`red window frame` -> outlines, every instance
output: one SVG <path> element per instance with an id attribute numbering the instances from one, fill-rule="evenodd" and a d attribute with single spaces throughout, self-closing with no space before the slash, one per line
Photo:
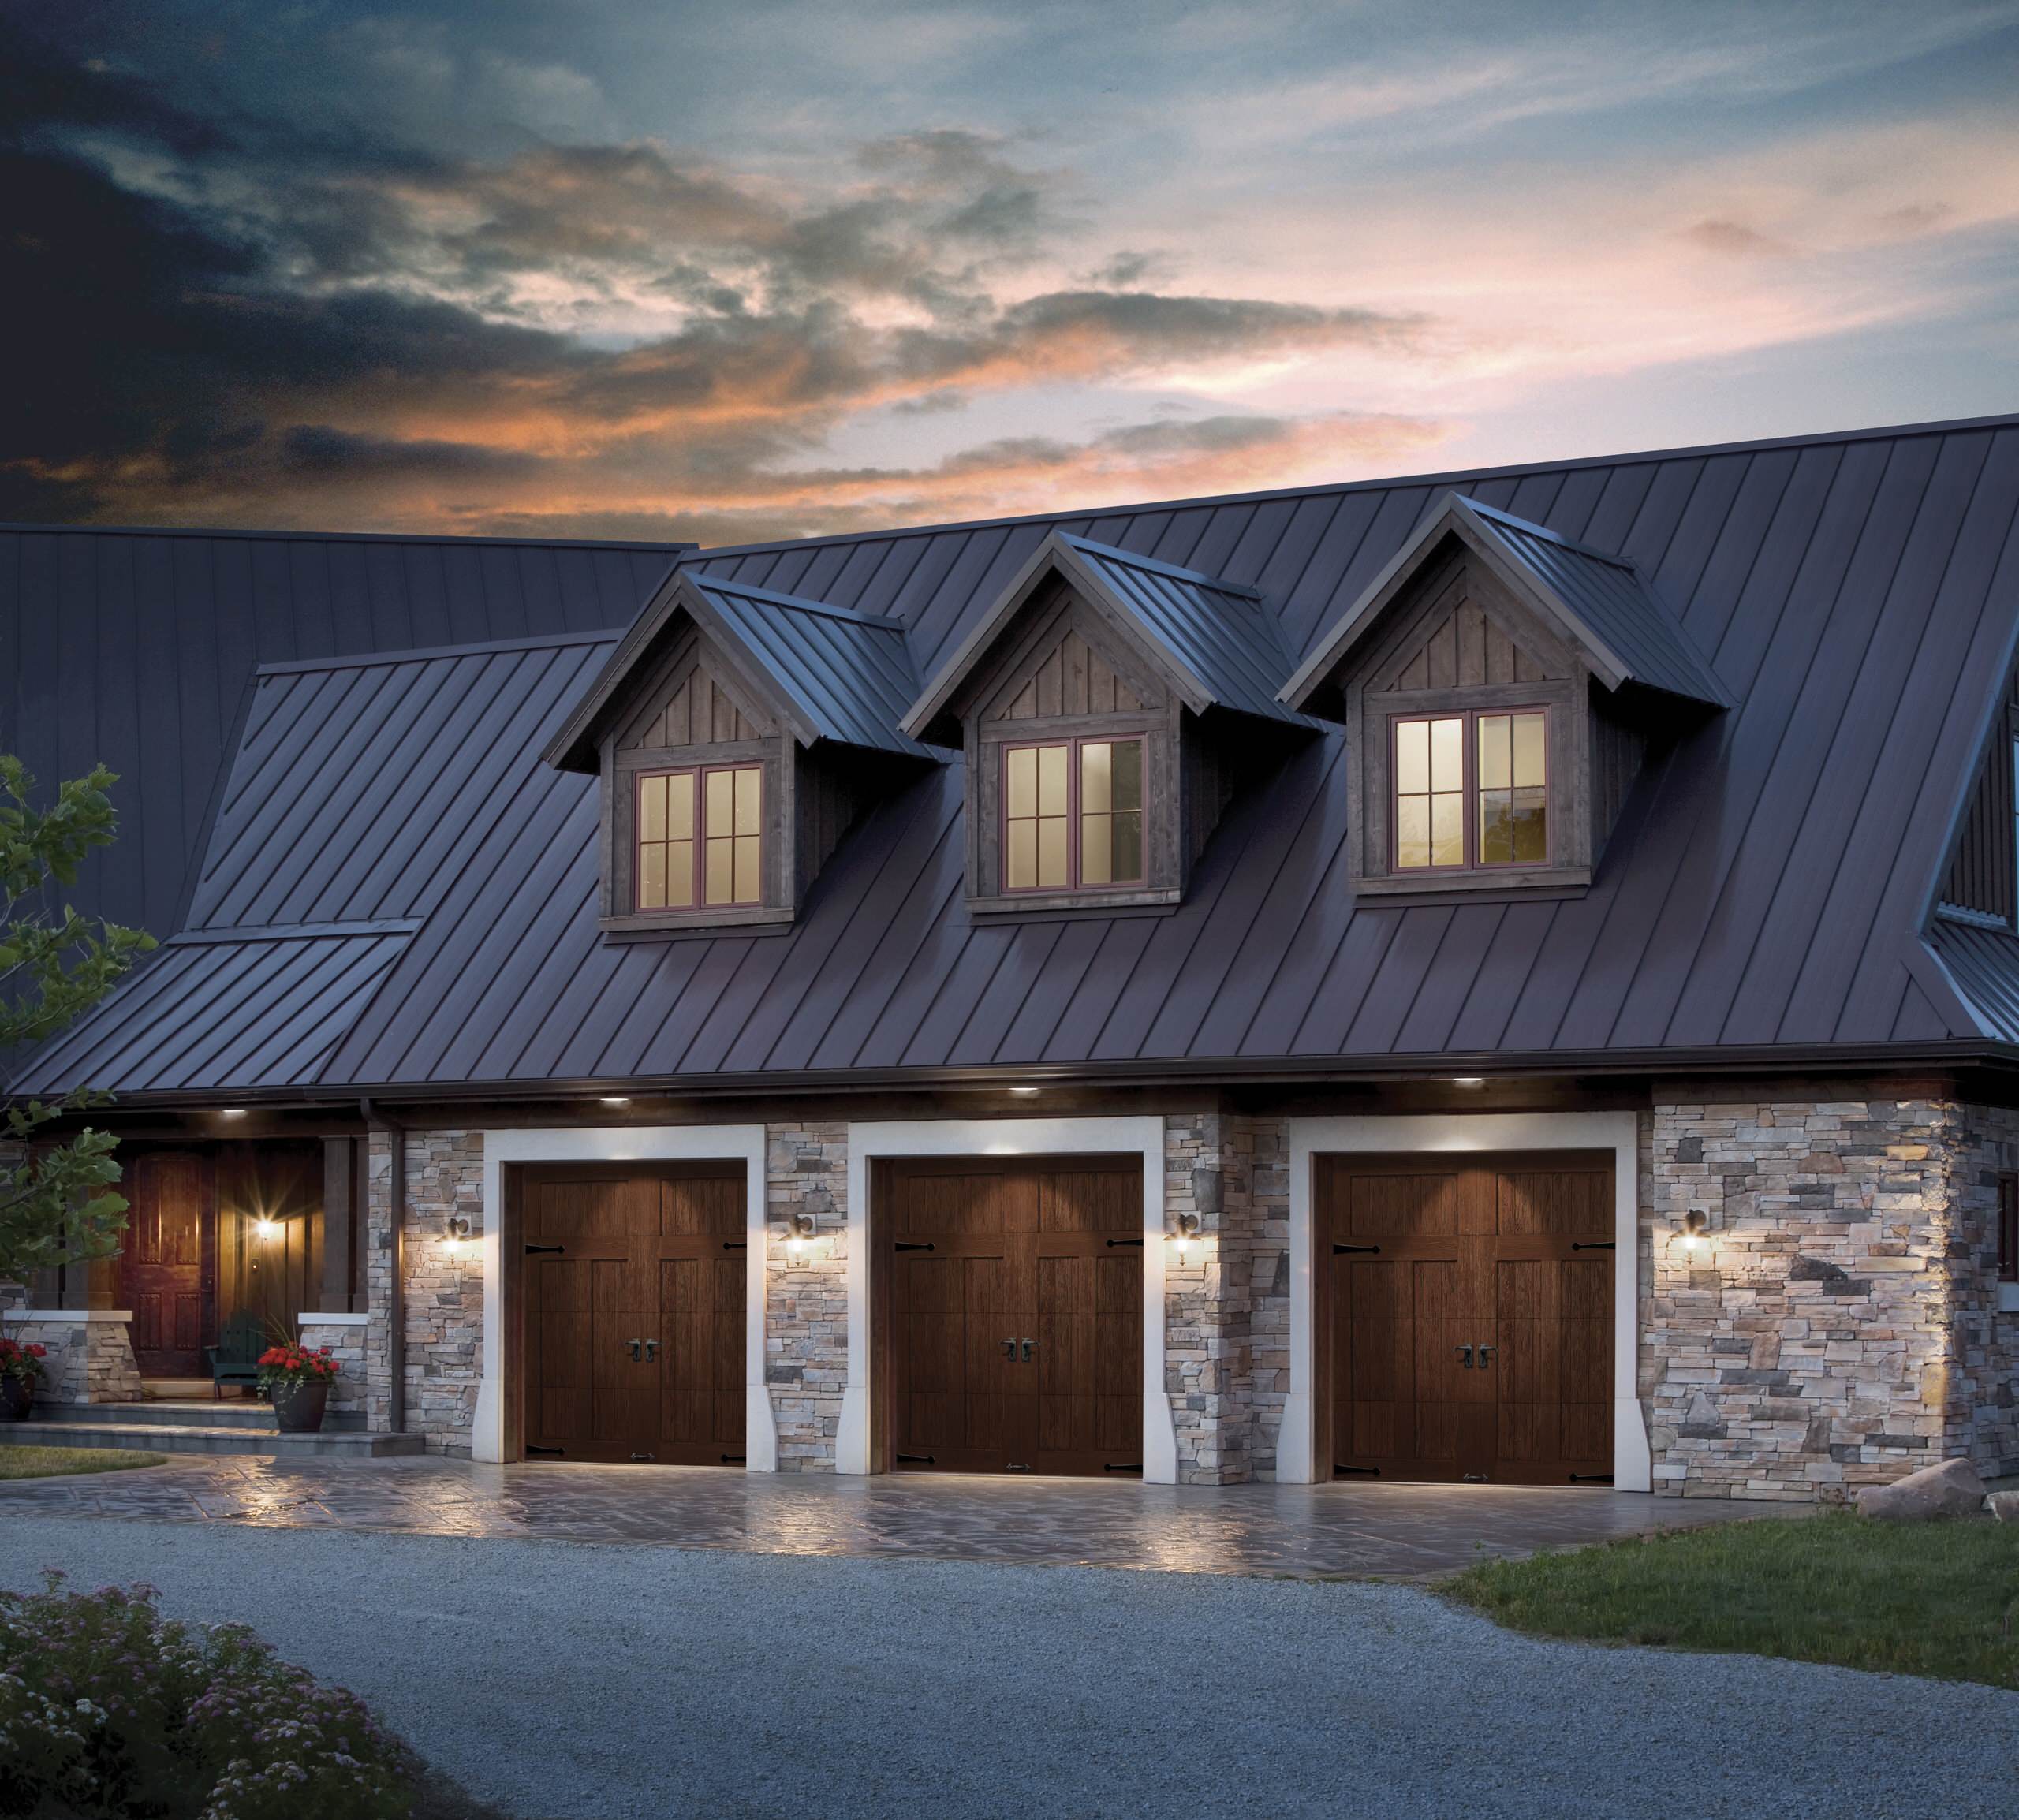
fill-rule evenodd
<path id="1" fill-rule="evenodd" d="M 763 897 L 764 833 L 763 829 L 764 766 L 745 761 L 720 764 L 644 770 L 634 774 L 632 811 L 633 913 L 652 915 L 721 910 L 761 905 Z M 759 781 L 759 875 L 756 895 L 711 903 L 707 900 L 707 779 L 712 774 L 755 772 Z M 644 907 L 639 901 L 643 874 L 644 825 L 641 791 L 647 780 L 691 778 L 694 792 L 693 893 L 686 903 Z"/>
<path id="2" fill-rule="evenodd" d="M 1551 865 L 1555 844 L 1554 732 L 1549 703 L 1528 703 L 1510 705 L 1444 710 L 1415 710 L 1388 716 L 1387 779 L 1388 863 L 1390 873 L 1403 878 L 1450 876 L 1462 873 L 1515 871 L 1535 869 L 1537 861 L 1484 862 L 1477 858 L 1480 788 L 1478 785 L 1476 723 L 1479 718 L 1538 714 L 1543 717 L 1544 743 L 1545 856 L 1540 865 Z M 1399 860 L 1398 733 L 1403 724 L 1454 719 L 1461 721 L 1461 828 L 1465 858 L 1457 864 L 1402 867 Z"/>
<path id="3" fill-rule="evenodd" d="M 1003 895 L 1036 895 L 1062 891 L 1102 891 L 1140 888 L 1147 881 L 1149 784 L 1147 736 L 1140 733 L 1121 733 L 1004 741 L 999 751 L 998 790 L 998 888 Z M 1137 873 L 1134 877 L 1084 884 L 1081 880 L 1081 747 L 1088 745 L 1131 744 L 1141 748 L 1143 802 L 1138 811 L 1144 821 Z M 1009 882 L 1009 761 L 1012 751 L 1056 748 L 1063 746 L 1068 750 L 1067 840 L 1068 884 L 1012 886 Z"/>

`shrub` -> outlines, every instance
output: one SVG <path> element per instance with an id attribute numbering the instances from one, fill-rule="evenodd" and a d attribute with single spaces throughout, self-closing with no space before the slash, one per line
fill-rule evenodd
<path id="1" fill-rule="evenodd" d="M 162 1618 L 148 1587 L 68 1594 L 54 1572 L 42 1594 L 0 1594 L 0 1817 L 65 1814 L 95 1820 L 405 1820 L 421 1766 L 402 1744 L 379 1728 L 359 1698 L 278 1660 L 271 1649 L 243 1626 L 193 1627 Z"/>

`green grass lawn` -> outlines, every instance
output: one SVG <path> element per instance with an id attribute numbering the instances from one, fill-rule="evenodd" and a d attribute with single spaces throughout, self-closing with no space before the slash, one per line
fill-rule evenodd
<path id="1" fill-rule="evenodd" d="M 1973 1681 L 2019 1690 L 2019 1525 L 1986 1520 L 1896 1524 L 1835 1512 L 1797 1520 L 1760 1520 L 1620 1541 L 1569 1553 L 1477 1564 L 1442 1587 L 1449 1596 L 1514 1629 L 1562 1639 L 1764 1654 L 1864 1669 Z"/>
<path id="2" fill-rule="evenodd" d="M 0 1480 L 53 1475 L 91 1474 L 163 1464 L 166 1456 L 159 1453 L 42 1445 L 9 1445 L 0 1447 Z"/>

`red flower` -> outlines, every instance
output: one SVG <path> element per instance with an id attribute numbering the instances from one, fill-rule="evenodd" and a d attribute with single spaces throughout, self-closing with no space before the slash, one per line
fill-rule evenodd
<path id="1" fill-rule="evenodd" d="M 47 1348 L 43 1344 L 38 1343 L 32 1343 L 25 1348 L 28 1356 L 39 1359 L 47 1356 Z"/>

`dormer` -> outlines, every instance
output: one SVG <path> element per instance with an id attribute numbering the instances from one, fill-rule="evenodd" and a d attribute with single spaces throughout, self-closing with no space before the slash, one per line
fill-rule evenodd
<path id="1" fill-rule="evenodd" d="M 1580 893 L 1588 884 L 1649 747 L 1730 700 L 1707 662 L 1631 564 L 1453 493 L 1447 494 L 1281 692 L 1285 703 L 1342 722 L 1347 729 L 1353 815 L 1349 870 L 1359 896 L 1427 898 Z"/>
<path id="2" fill-rule="evenodd" d="M 599 775 L 601 781 L 601 927 L 613 937 L 790 924 L 817 875 L 852 822 L 933 756 L 897 725 L 919 685 L 899 623 L 683 569 L 674 571 L 625 636 L 544 754 L 556 767 Z"/>
<path id="3" fill-rule="evenodd" d="M 1274 622 L 1254 590 L 1055 531 L 1048 536 L 942 669 L 901 724 L 909 736 L 962 751 L 966 759 L 966 889 L 969 912 L 984 918 L 1172 906 L 1181 901 L 1189 871 L 1235 791 L 1316 726 L 1275 696 L 1291 666 Z"/>

